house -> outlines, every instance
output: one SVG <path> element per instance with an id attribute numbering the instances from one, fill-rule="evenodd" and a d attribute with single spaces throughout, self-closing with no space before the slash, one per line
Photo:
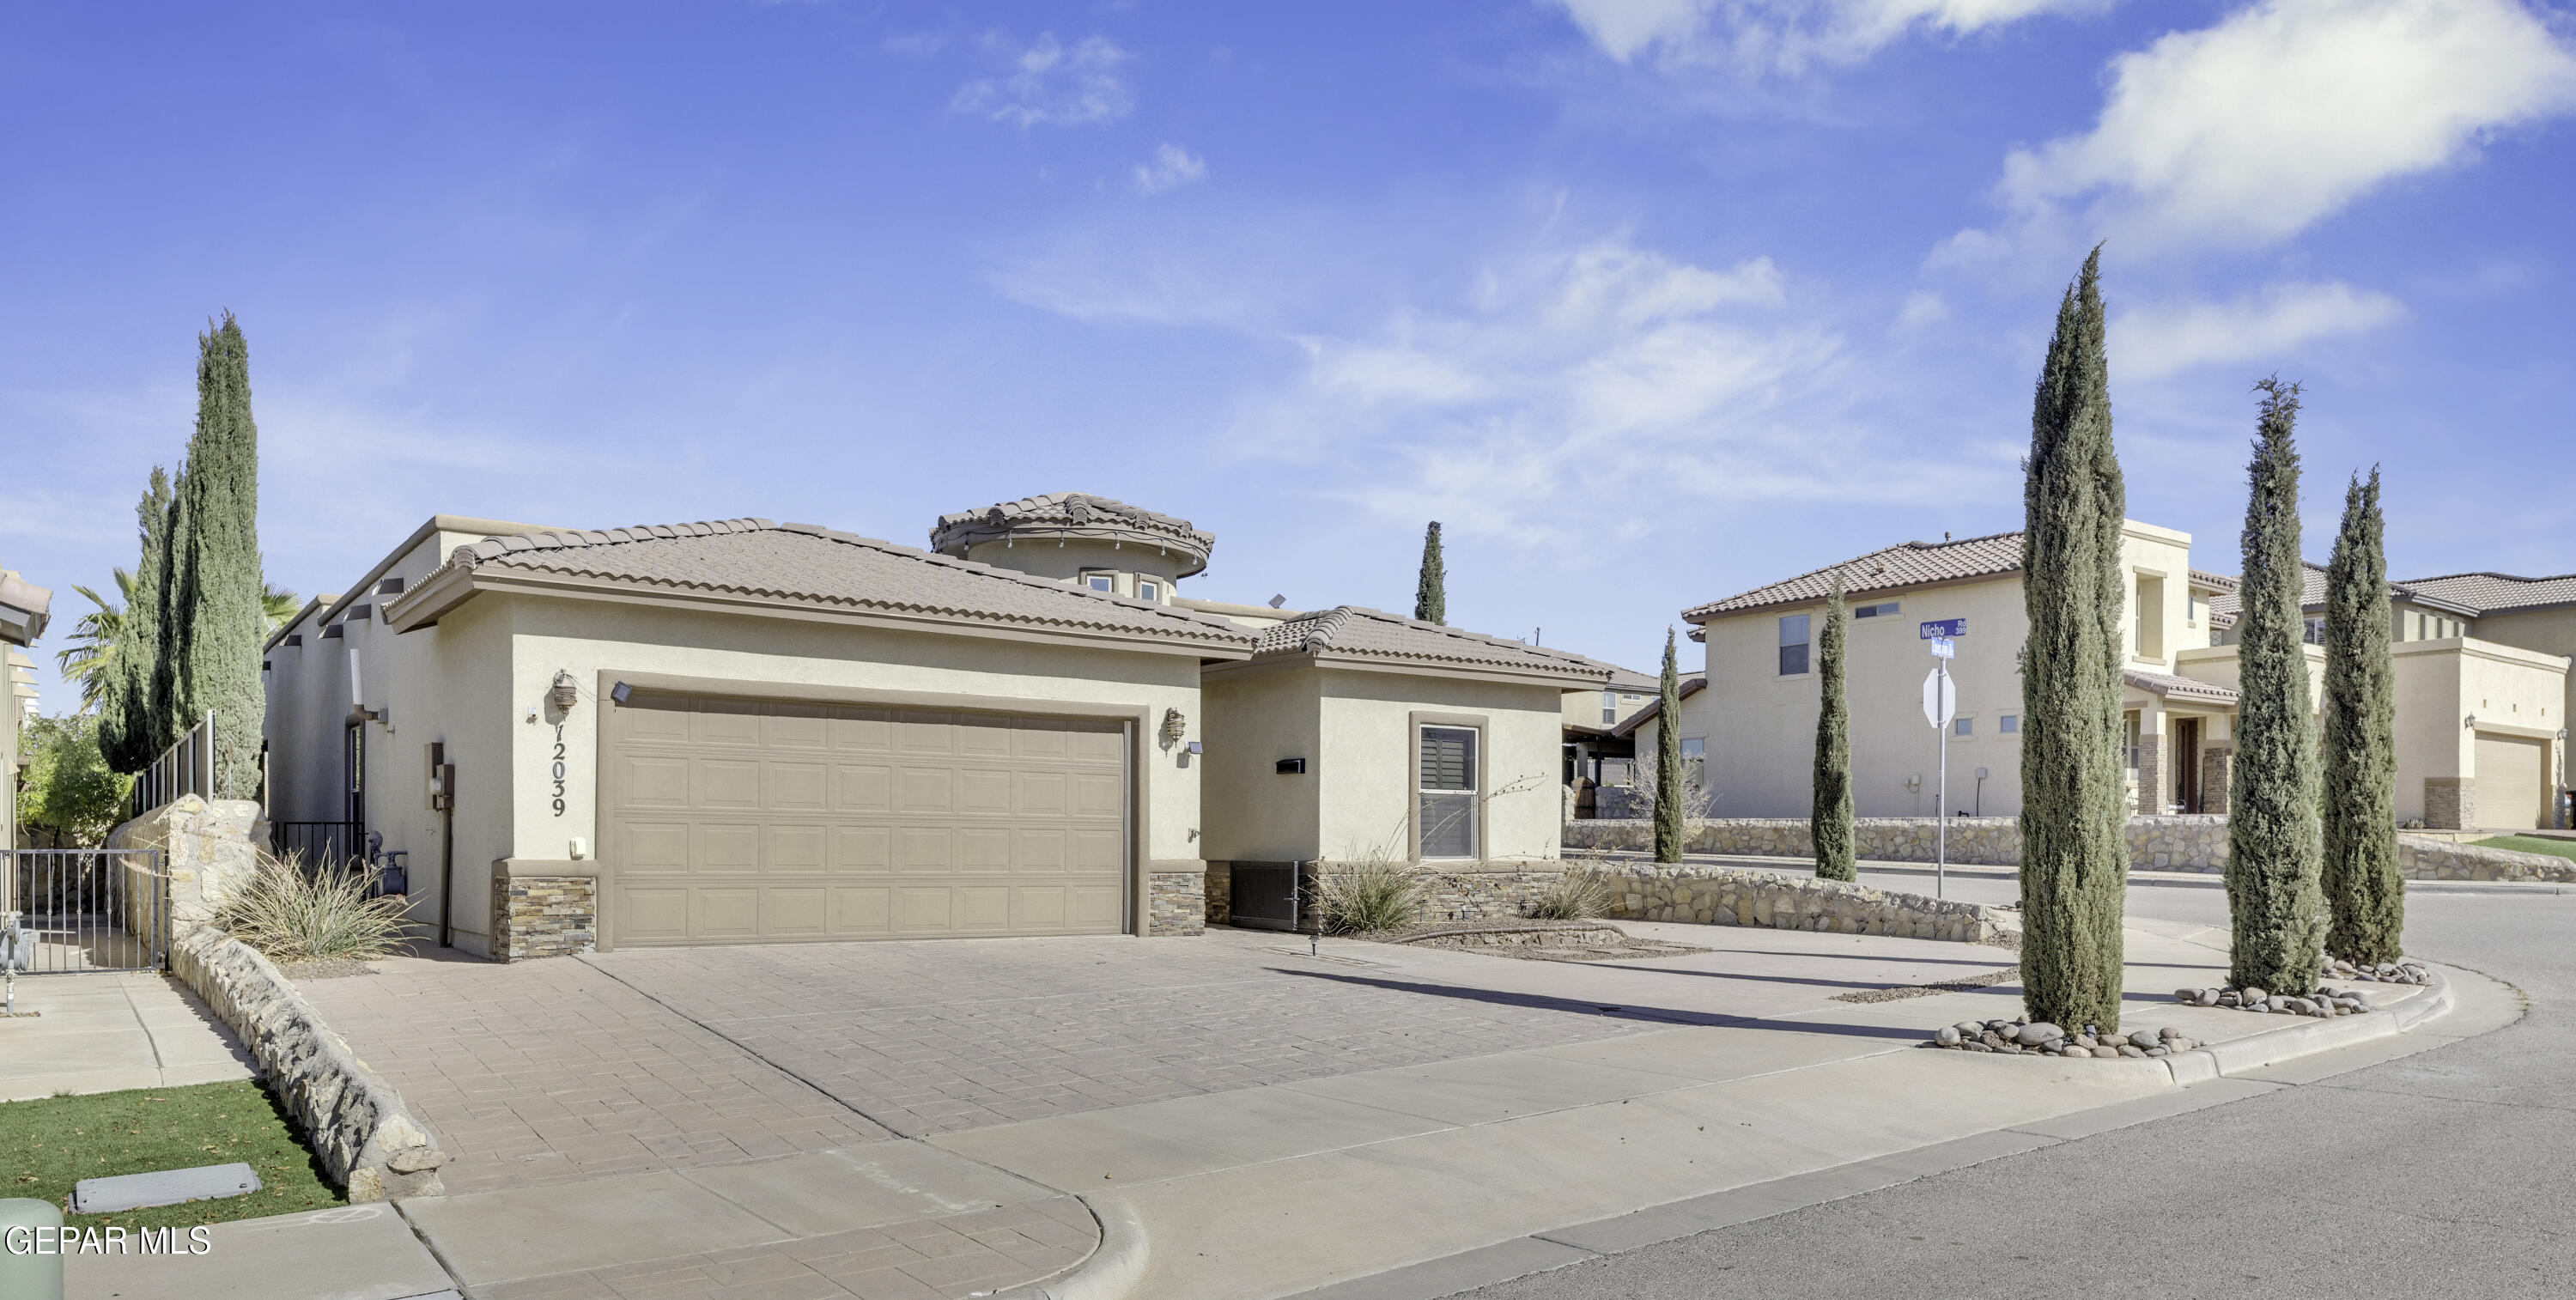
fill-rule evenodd
<path id="1" fill-rule="evenodd" d="M 373 846 L 404 867 L 415 916 L 459 947 L 506 958 L 619 946 L 1023 934 L 1197 932 L 1238 862 L 1307 862 L 1379 849 L 1404 860 L 1524 862 L 1557 854 L 1554 781 L 1562 692 L 1606 679 L 1588 660 L 1353 607 L 1302 612 L 1189 598 L 1180 585 L 1203 571 L 1216 539 L 1181 520 L 1085 493 L 1054 493 L 940 517 L 924 550 L 807 525 L 747 519 L 589 531 L 451 516 L 431 518 L 340 596 L 311 604 L 269 642 L 270 812 L 281 841 Z"/>
<path id="2" fill-rule="evenodd" d="M 1601 664 L 1610 677 L 1602 688 L 1569 690 L 1563 696 L 1561 781 L 1569 790 L 1572 817 L 1596 816 L 1593 792 L 1603 785 L 1624 786 L 1633 760 L 1633 745 L 1623 727 L 1642 711 L 1655 707 L 1661 679 L 1613 665 Z"/>
<path id="3" fill-rule="evenodd" d="M 17 778 L 25 757 L 19 752 L 23 721 L 36 710 L 35 661 L 25 651 L 46 631 L 52 591 L 26 582 L 17 571 L 0 570 L 0 647 L 5 647 L 5 674 L 8 685 L 5 719 L 0 720 L 0 787 L 6 787 L 5 810 L 0 810 L 0 850 L 17 846 Z M 9 897 L 13 884 L 0 880 L 0 911 L 14 906 Z"/>
<path id="4" fill-rule="evenodd" d="M 1921 714 L 1924 679 L 1933 666 L 1923 641 L 1925 623 L 1964 623 L 1950 667 L 1957 698 L 1947 746 L 1949 811 L 2007 817 L 2020 812 L 2018 655 L 2028 629 L 2021 582 L 2021 534 L 1903 543 L 1684 611 L 1708 651 L 1708 688 L 1681 703 L 1682 744 L 1705 751 L 1702 798 L 1713 816 L 1806 817 L 1818 696 L 1813 660 L 1816 626 L 1834 573 L 1844 576 L 1849 623 L 1846 668 L 1855 810 L 1862 817 L 1930 816 L 1940 805 L 1942 745 Z M 2399 816 L 2439 826 L 2548 824 L 2540 791 L 2561 768 L 2557 753 L 2530 746 L 2539 731 L 2520 722 L 2564 718 L 2568 658 L 2471 638 L 2428 598 L 2400 603 L 2398 623 L 2426 633 L 2398 645 Z M 2128 579 L 2123 676 L 2130 800 L 2136 812 L 2225 812 L 2233 745 L 2238 649 L 2230 638 L 2235 580 L 2192 567 L 2188 534 L 2126 520 L 2121 560 Z M 2478 784 L 2481 755 L 2509 803 L 2461 802 Z M 2323 648 L 2308 645 L 2312 698 L 2322 700 Z M 1635 727 L 1640 754 L 1650 754 L 1661 718 L 1643 717 Z M 2322 619 L 2322 574 L 2311 574 L 2312 610 Z M 2509 743 L 2515 774 L 2494 777 Z"/>
<path id="5" fill-rule="evenodd" d="M 2390 582 L 2399 725 L 2398 790 L 2401 816 L 2421 816 L 2429 826 L 2516 829 L 2567 825 L 2566 731 L 2570 708 L 2576 708 L 2576 680 L 2563 672 L 2564 661 L 2576 654 L 2576 575 L 2535 579 L 2480 572 Z M 2303 603 L 2311 642 L 2323 639 L 2325 569 L 2307 565 Z"/>

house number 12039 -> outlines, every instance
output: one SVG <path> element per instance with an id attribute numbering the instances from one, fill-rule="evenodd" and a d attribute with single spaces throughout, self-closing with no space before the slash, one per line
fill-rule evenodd
<path id="1" fill-rule="evenodd" d="M 552 780 L 552 813 L 558 818 L 564 815 L 566 806 L 565 798 L 566 754 L 562 723 L 555 726 L 555 739 L 551 772 Z"/>

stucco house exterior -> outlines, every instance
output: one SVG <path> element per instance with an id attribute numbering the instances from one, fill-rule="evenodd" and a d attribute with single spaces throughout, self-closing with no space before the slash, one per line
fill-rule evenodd
<path id="1" fill-rule="evenodd" d="M 19 751 L 23 722 L 36 708 L 35 660 L 26 651 L 44 632 L 49 618 L 51 591 L 28 582 L 15 570 L 0 570 L 0 668 L 4 668 L 7 685 L 5 715 L 0 715 L 0 788 L 6 807 L 0 810 L 0 849 L 17 847 L 17 779 L 25 758 Z M 8 894 L 14 885 L 0 880 L 0 912 L 16 906 Z"/>
<path id="2" fill-rule="evenodd" d="M 1864 818 L 1931 815 L 1940 783 L 1940 738 L 1921 715 L 1922 680 L 1932 667 L 1920 624 L 1965 619 L 1952 667 L 1958 708 L 1948 741 L 1950 812 L 2012 817 L 2020 811 L 2018 654 L 2028 629 L 2021 580 L 2021 534 L 1903 543 L 1684 611 L 1708 649 L 1708 687 L 1681 702 L 1682 743 L 1705 751 L 1703 797 L 1713 817 L 1806 817 L 1818 692 L 1812 659 L 1816 625 L 1834 572 L 1844 575 L 1849 623 L 1847 670 L 1855 809 Z M 2563 741 L 2538 746 L 2566 709 L 2568 658 L 2470 637 L 2457 622 L 2413 622 L 2440 611 L 2398 592 L 2398 816 L 2440 827 L 2550 825 L 2544 790 L 2562 769 Z M 2225 811 L 2237 694 L 2237 648 L 2230 640 L 2235 580 L 2192 567 L 2189 535 L 2133 520 L 2124 523 L 2122 565 L 2129 575 L 2124 693 L 2132 807 L 2142 813 Z M 2462 800 L 2479 786 L 2480 762 L 2510 796 L 2494 806 Z M 1650 709 L 1631 722 L 1640 754 L 1651 754 L 1660 718 Z M 2312 698 L 2322 699 L 2323 649 L 2308 645 Z M 2322 571 L 2310 573 L 2311 609 L 2322 619 Z"/>
<path id="3" fill-rule="evenodd" d="M 1527 861 L 1557 854 L 1554 785 L 1521 797 L 1510 786 L 1520 767 L 1553 773 L 1564 690 L 1603 676 L 1573 657 L 1355 608 L 1302 612 L 1188 599 L 1178 585 L 1203 570 L 1215 538 L 1177 519 L 1087 494 L 1057 493 L 941 517 L 923 550 L 807 525 L 748 519 L 587 531 L 451 516 L 431 518 L 342 595 L 316 601 L 272 638 L 267 652 L 271 818 L 289 838 L 372 844 L 403 857 L 415 916 L 460 948 L 509 958 L 619 946 L 1023 934 L 1196 932 L 1227 895 L 1232 861 L 1326 859 L 1367 845 L 1365 829 L 1403 826 L 1391 849 L 1405 860 Z M 1477 816 L 1420 834 L 1421 809 L 1463 803 Z"/>

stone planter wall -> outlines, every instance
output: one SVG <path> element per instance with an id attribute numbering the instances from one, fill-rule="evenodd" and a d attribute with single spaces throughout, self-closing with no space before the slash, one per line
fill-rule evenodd
<path id="1" fill-rule="evenodd" d="M 171 968 L 237 1032 L 267 1075 L 268 1087 L 286 1103 L 330 1177 L 344 1187 L 351 1202 L 444 1194 L 438 1171 L 446 1158 L 388 1083 L 356 1058 L 344 1040 L 327 1026 L 266 957 L 220 930 L 200 925 L 171 945 Z"/>
<path id="2" fill-rule="evenodd" d="M 2402 834 L 2398 836 L 2400 870 L 2408 879 L 2576 882 L 2576 860 L 2480 847 Z M 2223 815 L 2131 816 L 2126 825 L 2132 870 L 2224 871 L 2228 852 L 2227 820 Z M 1805 819 L 1708 819 L 1689 822 L 1685 850 L 1695 853 L 1813 859 L 1812 842 Z M 1949 821 L 1947 861 L 1960 864 L 2018 866 L 2021 846 L 2017 818 L 1954 818 Z M 1864 860 L 1927 862 L 1934 860 L 1934 819 L 1868 819 L 1855 821 L 1856 854 Z M 1641 820 L 1590 820 L 1565 823 L 1566 848 L 1643 852 L 1652 849 L 1652 822 Z"/>
<path id="3" fill-rule="evenodd" d="M 1686 865 L 1622 864 L 1604 873 L 1615 898 L 1607 918 L 1746 926 L 1968 942 L 1993 940 L 2005 927 L 1996 908 L 1760 870 Z"/>

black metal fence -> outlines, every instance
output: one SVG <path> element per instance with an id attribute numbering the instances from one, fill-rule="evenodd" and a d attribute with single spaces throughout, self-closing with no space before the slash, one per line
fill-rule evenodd
<path id="1" fill-rule="evenodd" d="M 287 821 L 270 823 L 271 851 L 281 858 L 291 858 L 309 872 L 325 869 L 345 870 L 366 865 L 370 859 L 365 826 L 361 821 Z"/>
<path id="2" fill-rule="evenodd" d="M 6 851 L 6 870 L 0 870 L 0 928 L 5 930 L 7 915 L 15 915 L 22 937 L 20 970 L 31 974 L 158 969 L 166 963 L 169 926 L 169 895 L 159 852 L 147 849 L 19 849 Z"/>
<path id="3" fill-rule="evenodd" d="M 129 799 L 129 818 L 139 817 L 190 793 L 211 800 L 214 786 L 214 719 L 211 711 L 148 767 L 135 775 Z"/>

